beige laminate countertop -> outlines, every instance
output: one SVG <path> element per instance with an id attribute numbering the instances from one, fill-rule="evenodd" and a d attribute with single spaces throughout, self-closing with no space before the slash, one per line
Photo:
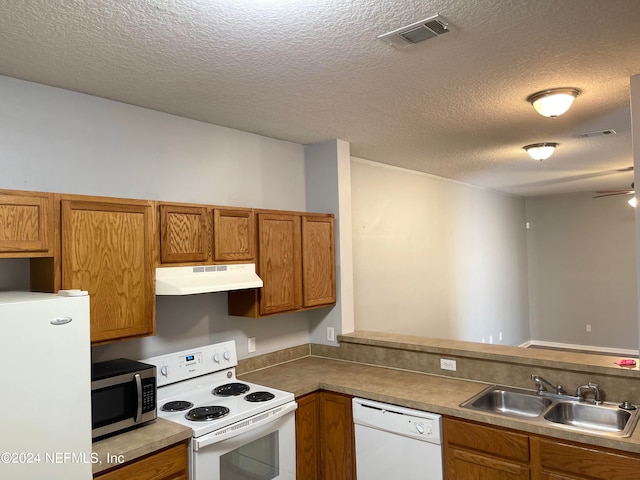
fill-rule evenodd
<path id="1" fill-rule="evenodd" d="M 478 382 L 344 361 L 310 356 L 238 376 L 243 380 L 292 392 L 296 398 L 320 389 L 357 396 L 416 409 L 485 423 L 552 437 L 631 452 L 640 453 L 640 425 L 636 429 L 630 438 L 611 438 L 567 431 L 556 427 L 535 425 L 525 421 L 494 414 L 483 413 L 461 408 L 459 404 L 486 388 L 487 384 Z"/>
<path id="2" fill-rule="evenodd" d="M 158 417 L 154 422 L 136 429 L 95 442 L 92 449 L 97 458 L 98 462 L 93 464 L 93 475 L 142 457 L 146 455 L 192 437 L 192 429 Z"/>

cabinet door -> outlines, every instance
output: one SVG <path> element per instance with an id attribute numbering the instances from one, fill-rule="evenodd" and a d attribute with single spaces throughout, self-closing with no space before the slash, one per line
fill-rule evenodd
<path id="1" fill-rule="evenodd" d="M 32 192 L 5 191 L 0 193 L 0 257 L 20 257 L 53 256 L 53 202 L 51 194 Z"/>
<path id="2" fill-rule="evenodd" d="M 207 208 L 160 204 L 160 228 L 161 232 L 160 257 L 161 263 L 205 262 L 209 258 L 210 238 L 207 225 L 208 217 Z"/>
<path id="3" fill-rule="evenodd" d="M 326 480 L 350 480 L 355 479 L 355 440 L 351 402 L 351 397 L 327 392 L 321 392 L 320 397 L 320 457 L 321 479 Z"/>
<path id="4" fill-rule="evenodd" d="M 301 222 L 301 216 L 292 214 L 275 214 L 259 213 L 258 218 L 259 260 L 258 271 L 263 280 L 264 285 L 260 293 L 260 314 L 262 315 L 299 309 L 302 305 Z"/>
<path id="5" fill-rule="evenodd" d="M 536 467 L 540 466 L 542 473 L 541 478 L 558 479 L 613 480 L 637 480 L 640 476 L 640 455 L 611 450 L 603 448 L 547 438 L 531 437 L 533 457 Z"/>
<path id="6" fill-rule="evenodd" d="M 451 447 L 447 455 L 445 464 L 446 478 L 450 480 L 530 480 L 529 468 L 514 462 L 474 452 L 469 451 L 455 447 Z"/>
<path id="7" fill-rule="evenodd" d="M 219 209 L 215 208 L 213 213 L 214 247 L 213 261 L 218 262 L 230 262 L 245 261 L 249 262 L 255 260 L 255 247 L 254 216 L 253 211 L 249 210 L 233 209 Z"/>
<path id="8" fill-rule="evenodd" d="M 183 442 L 174 446 L 172 446 L 131 463 L 126 464 L 112 471 L 96 476 L 95 479 L 107 480 L 188 480 L 188 452 L 187 443 Z"/>
<path id="9" fill-rule="evenodd" d="M 529 437 L 525 434 L 446 417 L 443 420 L 444 456 L 445 475 L 447 479 L 456 480 L 507 480 L 530 479 L 530 458 Z"/>
<path id="10" fill-rule="evenodd" d="M 303 216 L 302 221 L 302 244 L 303 266 L 303 307 L 309 307 L 332 304 L 336 303 L 336 292 L 334 238 L 334 219 L 330 217 Z"/>
<path id="11" fill-rule="evenodd" d="M 296 478 L 299 480 L 320 480 L 319 462 L 320 454 L 320 432 L 319 393 L 313 393 L 297 399 L 298 407 L 296 411 L 296 467 L 297 473 Z"/>
<path id="12" fill-rule="evenodd" d="M 91 324 L 91 343 L 104 343 L 118 339 L 154 334 L 155 297 L 154 292 L 154 273 L 152 259 L 152 208 L 150 202 L 96 201 L 75 199 L 62 201 L 62 288 L 87 290 L 90 294 Z"/>

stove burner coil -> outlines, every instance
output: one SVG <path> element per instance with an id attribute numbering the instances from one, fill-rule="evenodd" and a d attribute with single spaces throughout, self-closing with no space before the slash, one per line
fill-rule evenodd
<path id="1" fill-rule="evenodd" d="M 255 392 L 249 394 L 244 397 L 246 401 L 253 402 L 266 402 L 276 397 L 273 393 L 265 391 L 259 391 Z"/>
<path id="2" fill-rule="evenodd" d="M 192 409 L 185 414 L 185 418 L 192 421 L 202 422 L 203 421 L 212 421 L 225 416 L 230 412 L 229 408 L 222 406 L 205 406 L 203 407 L 199 407 Z"/>
<path id="3" fill-rule="evenodd" d="M 194 406 L 194 404 L 190 402 L 186 401 L 170 401 L 161 406 L 161 411 L 174 412 L 188 410 Z"/>
<path id="4" fill-rule="evenodd" d="M 241 383 L 230 383 L 219 386 L 214 389 L 212 393 L 217 396 L 227 397 L 232 396 L 237 396 L 242 394 L 248 391 L 250 387 L 248 385 Z"/>

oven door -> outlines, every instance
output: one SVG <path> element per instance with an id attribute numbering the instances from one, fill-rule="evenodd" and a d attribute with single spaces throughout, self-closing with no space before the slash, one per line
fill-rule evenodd
<path id="1" fill-rule="evenodd" d="M 296 402 L 291 402 L 272 410 L 196 439 L 192 440 L 191 471 L 191 480 L 296 480 L 295 417 Z"/>

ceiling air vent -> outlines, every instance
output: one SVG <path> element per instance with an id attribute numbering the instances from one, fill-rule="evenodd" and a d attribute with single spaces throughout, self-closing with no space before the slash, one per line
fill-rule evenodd
<path id="1" fill-rule="evenodd" d="M 606 130 L 591 132 L 579 134 L 576 135 L 577 138 L 587 138 L 606 135 L 615 135 L 616 131 L 612 129 L 607 129 L 609 130 Z"/>
<path id="2" fill-rule="evenodd" d="M 437 15 L 403 27 L 377 37 L 382 40 L 393 46 L 400 47 L 407 47 L 444 34 L 451 31 L 451 27 L 449 23 L 444 20 L 441 16 Z"/>

